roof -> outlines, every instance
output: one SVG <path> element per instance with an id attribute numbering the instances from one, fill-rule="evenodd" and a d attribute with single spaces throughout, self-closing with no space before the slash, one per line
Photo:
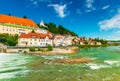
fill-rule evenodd
<path id="1" fill-rule="evenodd" d="M 37 33 L 30 33 L 26 34 L 22 34 L 18 37 L 21 38 L 45 38 L 46 37 L 51 38 L 53 37 L 49 34 Z"/>
<path id="2" fill-rule="evenodd" d="M 22 18 L 17 17 L 13 16 L 11 16 L 0 14 L 0 23 L 8 23 L 20 25 L 26 26 L 37 27 L 38 27 L 33 20 Z"/>

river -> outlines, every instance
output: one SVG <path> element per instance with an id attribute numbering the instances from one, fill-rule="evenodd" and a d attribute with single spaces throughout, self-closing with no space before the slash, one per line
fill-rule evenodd
<path id="1" fill-rule="evenodd" d="M 0 81 L 120 81 L 120 47 L 118 46 L 114 47 L 114 46 L 110 47 L 94 48 L 89 48 L 81 49 L 80 48 L 79 53 L 75 54 L 62 55 L 46 56 L 40 56 L 21 54 L 10 54 L 0 53 Z M 78 57 L 87 57 L 95 60 L 91 62 L 83 64 L 55 64 L 50 62 L 50 60 L 60 59 L 65 58 L 75 58 Z"/>

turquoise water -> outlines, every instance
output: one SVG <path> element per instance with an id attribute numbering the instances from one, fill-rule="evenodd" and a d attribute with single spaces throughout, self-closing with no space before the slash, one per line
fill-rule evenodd
<path id="1" fill-rule="evenodd" d="M 38 56 L 22 54 L 8 54 L 0 53 L 0 81 L 120 81 L 120 47 L 104 47 L 102 48 L 92 48 L 80 49 L 78 54 L 64 55 L 46 56 Z M 68 65 L 62 64 L 55 64 L 51 62 L 51 60 L 67 58 L 75 58 L 77 57 L 87 57 L 93 59 L 93 61 L 89 63 L 83 64 L 66 64 Z"/>

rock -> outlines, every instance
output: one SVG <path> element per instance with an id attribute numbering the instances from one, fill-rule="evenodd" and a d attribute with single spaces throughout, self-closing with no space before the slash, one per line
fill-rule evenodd
<path id="1" fill-rule="evenodd" d="M 65 64 L 76 64 L 83 63 L 87 63 L 93 60 L 89 59 L 90 58 L 69 58 L 67 59 L 61 59 L 53 60 L 52 63 Z"/>

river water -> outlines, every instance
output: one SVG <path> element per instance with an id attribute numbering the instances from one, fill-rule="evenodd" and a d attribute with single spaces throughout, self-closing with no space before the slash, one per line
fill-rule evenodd
<path id="1" fill-rule="evenodd" d="M 78 54 L 64 55 L 46 56 L 40 56 L 21 54 L 8 54 L 0 53 L 0 81 L 120 81 L 120 47 L 118 46 L 114 47 L 110 47 L 96 48 L 92 48 L 80 49 Z M 84 64 L 55 64 L 50 62 L 50 60 L 60 59 L 65 58 L 75 58 L 78 57 L 87 57 L 95 60 L 91 62 Z"/>

